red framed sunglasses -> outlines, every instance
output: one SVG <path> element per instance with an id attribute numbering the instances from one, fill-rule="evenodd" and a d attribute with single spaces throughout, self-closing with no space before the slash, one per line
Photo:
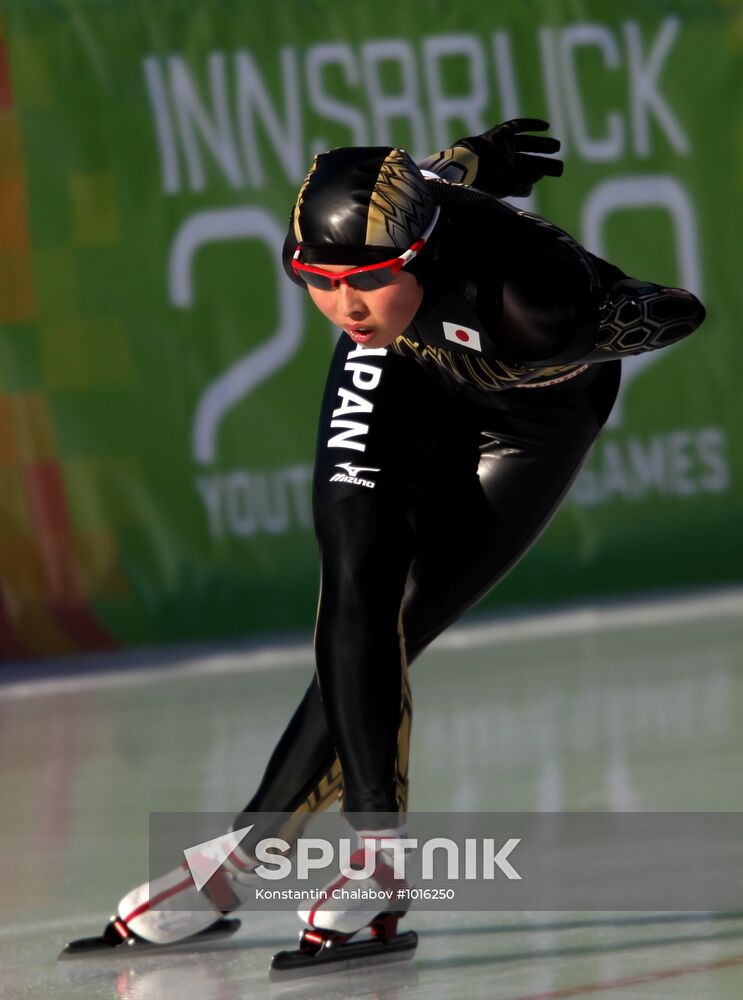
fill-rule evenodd
<path id="1" fill-rule="evenodd" d="M 300 262 L 298 258 L 301 251 L 301 243 L 298 247 L 292 259 L 292 267 L 295 274 L 311 287 L 324 291 L 332 291 L 344 283 L 355 290 L 370 291 L 391 284 L 398 272 L 419 254 L 429 237 L 439 216 L 440 208 L 436 206 L 432 219 L 427 228 L 408 250 L 398 257 L 378 263 L 350 269 L 339 273 L 332 273 L 321 268 Z"/>

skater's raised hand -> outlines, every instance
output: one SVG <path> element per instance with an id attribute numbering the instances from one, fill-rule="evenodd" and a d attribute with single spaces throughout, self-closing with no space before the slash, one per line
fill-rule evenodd
<path id="1" fill-rule="evenodd" d="M 534 184 L 546 176 L 559 177 L 563 171 L 563 161 L 551 155 L 560 150 L 560 141 L 552 137 L 523 133 L 547 131 L 549 122 L 534 118 L 517 118 L 499 124 L 479 135 L 460 139 L 450 147 L 423 160 L 420 166 L 437 174 L 447 181 L 473 187 L 501 198 L 509 196 L 525 197 L 529 195 Z"/>
<path id="2" fill-rule="evenodd" d="M 499 197 L 512 196 L 524 197 L 530 195 L 533 184 L 546 176 L 559 177 L 563 171 L 563 161 L 550 155 L 559 151 L 561 143 L 557 138 L 522 133 L 541 132 L 549 129 L 549 122 L 534 118 L 516 118 L 497 125 L 478 136 L 459 140 L 458 145 L 465 145 L 477 154 L 479 163 L 474 185 Z"/>

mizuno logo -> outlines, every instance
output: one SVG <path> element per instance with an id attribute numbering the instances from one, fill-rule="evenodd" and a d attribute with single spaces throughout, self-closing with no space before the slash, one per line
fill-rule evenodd
<path id="1" fill-rule="evenodd" d="M 329 482 L 339 482 L 363 486 L 371 489 L 375 488 L 376 484 L 373 480 L 359 477 L 359 473 L 364 472 L 377 472 L 382 471 L 378 468 L 364 467 L 358 467 L 354 466 L 350 463 L 337 463 L 335 467 L 345 470 L 345 473 L 336 473 L 330 477 Z"/>
<path id="2" fill-rule="evenodd" d="M 365 471 L 373 472 L 382 471 L 378 468 L 362 467 L 356 467 L 348 463 L 337 463 L 335 467 L 345 469 L 348 475 L 353 478 L 357 477 L 359 473 Z"/>

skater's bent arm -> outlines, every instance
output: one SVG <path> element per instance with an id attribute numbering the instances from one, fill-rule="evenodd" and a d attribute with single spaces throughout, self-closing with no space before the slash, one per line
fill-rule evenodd
<path id="1" fill-rule="evenodd" d="M 593 333 L 593 343 L 586 353 L 582 345 L 577 345 L 581 360 L 593 362 L 640 354 L 670 346 L 689 336 L 700 326 L 706 315 L 705 308 L 696 296 L 684 289 L 664 286 L 631 278 L 625 278 L 611 285 L 599 308 L 598 323 Z"/>
<path id="2" fill-rule="evenodd" d="M 503 235 L 510 252 L 503 260 L 502 309 L 496 340 L 503 357 L 546 366 L 579 362 L 600 362 L 656 350 L 679 342 L 699 327 L 705 318 L 705 307 L 691 292 L 629 277 L 618 268 L 590 253 L 568 234 L 544 220 L 502 207 Z"/>

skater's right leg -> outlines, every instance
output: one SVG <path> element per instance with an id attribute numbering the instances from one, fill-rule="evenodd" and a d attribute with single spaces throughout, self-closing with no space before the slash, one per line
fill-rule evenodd
<path id="1" fill-rule="evenodd" d="M 369 738 L 357 725 L 371 726 L 379 744 L 407 743 L 397 739 L 406 685 L 399 630 L 400 609 L 414 542 L 405 514 L 410 463 L 420 461 L 405 444 L 400 426 L 410 426 L 438 402 L 438 395 L 415 363 L 384 351 L 362 351 L 345 338 L 340 339 L 332 362 L 320 417 L 314 481 L 314 513 L 322 566 L 322 589 L 316 632 L 317 681 L 311 685 L 274 752 L 258 790 L 245 812 L 292 812 L 296 830 L 311 812 L 319 811 L 339 796 L 342 781 L 335 750 L 336 745 L 369 744 Z M 399 754 L 381 763 L 349 753 L 343 763 L 347 787 L 374 786 L 368 794 L 343 803 L 347 811 L 397 813 L 406 778 Z M 345 414 L 353 404 L 364 409 L 364 446 L 352 435 L 349 441 L 335 426 L 339 405 Z M 380 468 L 366 470 L 373 479 L 365 481 L 350 473 L 359 462 Z M 361 714 L 355 709 L 357 685 L 365 692 Z M 390 796 L 387 786 L 399 786 Z"/>

